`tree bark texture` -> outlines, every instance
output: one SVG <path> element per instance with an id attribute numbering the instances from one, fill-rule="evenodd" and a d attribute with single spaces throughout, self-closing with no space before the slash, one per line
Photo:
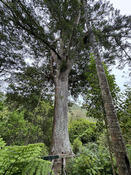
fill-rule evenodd
<path id="1" fill-rule="evenodd" d="M 72 61 L 67 58 L 68 57 L 62 57 L 61 55 L 62 60 L 58 60 L 55 54 L 53 52 L 54 61 L 55 59 L 56 68 L 54 76 L 55 88 L 55 96 L 54 113 L 53 124 L 52 141 L 51 154 L 54 155 L 65 154 L 69 155 L 73 155 L 73 154 L 69 138 L 68 129 L 68 78 L 70 71 L 72 67 Z M 58 160 L 54 160 L 53 167 L 53 168 L 55 175 L 57 175 L 61 174 L 62 166 L 62 159 L 56 159 Z"/>
<path id="2" fill-rule="evenodd" d="M 113 175 L 116 175 L 114 164 L 113 159 L 113 155 L 112 146 L 110 138 L 110 136 L 109 132 L 110 134 L 107 121 L 106 114 L 103 101 L 102 100 L 102 105 L 104 116 L 104 118 L 106 129 L 107 141 L 109 150 L 111 165 L 112 165 L 112 169 Z"/>
<path id="3" fill-rule="evenodd" d="M 94 53 L 94 57 L 95 57 L 97 73 L 99 81 L 99 83 L 102 95 L 104 106 L 106 114 L 107 122 L 109 130 L 109 133 L 111 137 L 112 146 L 114 154 L 115 154 L 116 162 L 118 169 L 119 175 L 131 175 L 131 171 L 130 164 L 127 154 L 127 153 L 124 141 L 119 124 L 118 120 L 113 103 L 112 98 L 109 87 L 105 72 L 102 63 L 98 47 L 94 33 L 93 34 L 91 23 L 89 22 L 88 15 L 87 0 L 83 0 L 84 11 L 85 13 L 85 17 L 87 28 L 90 32 L 91 34 L 91 38 L 90 40 L 92 48 L 92 52 Z"/>
<path id="4" fill-rule="evenodd" d="M 100 86 L 105 109 L 107 121 L 108 126 L 111 138 L 112 145 L 113 147 L 113 151 L 115 155 L 116 159 L 116 161 L 118 169 L 119 175 L 130 175 L 130 165 L 126 150 L 124 140 L 122 136 L 121 130 L 119 124 L 115 110 L 113 103 L 112 98 L 109 87 L 104 70 L 101 60 L 97 52 L 96 61 L 96 66 L 99 82 Z M 97 50 L 95 49 L 94 49 L 95 51 Z"/>
<path id="5" fill-rule="evenodd" d="M 58 77 L 56 80 L 55 89 L 55 101 L 54 112 L 53 131 L 52 144 L 52 148 L 51 150 L 52 154 L 63 154 L 61 153 L 68 154 L 72 154 L 72 151 L 69 139 L 68 128 L 68 73 L 64 72 L 62 72 Z"/>
<path id="6" fill-rule="evenodd" d="M 60 75 L 56 78 L 55 85 L 55 100 L 54 111 L 53 130 L 52 143 L 51 154 L 55 155 L 60 154 L 65 154 L 70 155 L 68 154 L 73 154 L 71 146 L 69 139 L 68 128 L 68 74 L 67 72 L 63 72 L 59 74 Z M 53 164 L 53 168 L 55 175 L 60 175 L 62 170 L 62 159 L 56 159 Z"/>
<path id="7" fill-rule="evenodd" d="M 105 122 L 107 134 L 107 139 L 109 151 L 111 164 L 112 165 L 112 169 L 113 175 L 116 175 L 114 164 L 113 159 L 112 149 L 112 145 L 110 140 L 110 136 L 108 126 L 106 118 L 106 114 L 104 115 L 105 117 Z"/>

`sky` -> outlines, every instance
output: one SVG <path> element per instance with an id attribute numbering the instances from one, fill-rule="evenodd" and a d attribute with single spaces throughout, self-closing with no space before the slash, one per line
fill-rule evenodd
<path id="1" fill-rule="evenodd" d="M 126 65 L 124 69 L 122 70 L 118 70 L 118 68 L 114 67 L 113 66 L 112 72 L 115 76 L 116 77 L 116 81 L 122 91 L 125 89 L 124 86 L 124 84 L 126 84 L 130 86 L 131 86 L 131 75 L 129 78 L 129 74 L 131 71 L 131 64 L 130 67 Z M 131 0 L 109 0 L 113 5 L 113 7 L 119 9 L 122 15 L 131 15 Z"/>
<path id="2" fill-rule="evenodd" d="M 124 16 L 124 14 L 129 15 L 131 15 L 131 0 L 109 0 L 113 5 L 115 8 L 120 9 L 121 12 Z"/>

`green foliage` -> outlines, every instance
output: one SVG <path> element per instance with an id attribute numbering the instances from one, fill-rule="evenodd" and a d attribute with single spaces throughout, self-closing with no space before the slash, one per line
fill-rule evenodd
<path id="1" fill-rule="evenodd" d="M 130 128 L 131 124 L 131 88 L 127 87 L 126 88 L 126 89 L 124 93 L 122 95 L 120 103 L 120 106 L 117 112 L 117 114 L 119 118 L 120 124 L 122 131 L 124 137 L 127 144 L 131 144 L 131 126 Z"/>
<path id="2" fill-rule="evenodd" d="M 80 151 L 80 150 L 82 147 L 82 143 L 77 137 L 74 141 L 72 147 L 73 145 L 73 151 L 75 154 Z"/>
<path id="3" fill-rule="evenodd" d="M 0 149 L 2 149 L 6 144 L 4 140 L 3 142 L 3 138 L 0 138 Z"/>
<path id="4" fill-rule="evenodd" d="M 22 145 L 27 144 L 30 142 L 34 143 L 32 142 L 38 141 L 39 137 L 44 140 L 45 136 L 46 140 L 52 134 L 49 132 L 50 124 L 51 122 L 52 124 L 52 119 L 46 121 L 47 117 L 51 115 L 52 113 L 52 106 L 50 106 L 48 102 L 40 101 L 40 106 L 37 106 L 34 110 L 35 114 L 30 112 L 28 113 L 28 117 L 30 114 L 30 119 L 32 119 L 32 121 L 25 119 L 25 116 L 27 116 L 27 114 L 23 108 L 21 110 L 14 110 L 9 109 L 7 105 L 4 101 L 5 97 L 3 95 L 0 101 L 0 134 L 4 139 L 7 143 L 8 145 L 12 144 L 13 145 L 17 144 L 18 145 Z M 42 160 L 40 157 L 48 154 L 47 149 L 47 148 L 44 144 L 40 143 L 36 144 L 30 144 L 26 146 L 5 146 L 5 142 L 0 137 L 0 174 L 2 175 L 7 174 L 5 175 L 21 174 L 25 175 L 29 174 L 30 175 L 34 173 L 36 173 L 36 175 L 45 175 L 51 172 L 51 166 L 50 162 Z M 48 130 L 44 133 L 43 133 L 45 128 L 46 129 Z M 42 125 L 43 127 L 43 132 L 41 127 L 39 126 Z M 48 124 L 47 126 L 45 125 Z M 44 136 L 42 135 L 45 134 Z"/>
<path id="5" fill-rule="evenodd" d="M 22 175 L 35 175 L 33 174 L 38 175 L 49 175 L 49 173 L 52 173 L 52 174 L 53 175 L 53 172 L 52 172 L 51 167 L 51 162 L 39 159 L 34 159 L 36 160 L 32 160 L 22 171 Z"/>
<path id="6" fill-rule="evenodd" d="M 102 132 L 102 134 L 101 132 L 97 141 L 98 144 L 103 146 L 104 147 L 109 147 L 109 144 L 107 138 L 107 129 L 104 129 Z"/>
<path id="7" fill-rule="evenodd" d="M 71 122 L 70 121 L 69 128 L 69 134 L 71 143 L 73 143 L 76 138 L 77 140 L 77 138 L 84 144 L 89 142 L 93 142 L 96 141 L 97 137 L 97 134 L 99 133 L 96 132 L 97 128 L 96 129 L 96 124 L 95 122 L 91 122 L 86 119 L 80 118 L 82 119 L 75 120 Z"/>
<path id="8" fill-rule="evenodd" d="M 13 144 L 21 145 L 25 144 L 29 142 L 29 140 L 32 140 L 32 144 L 37 138 L 37 135 L 42 135 L 42 132 L 38 126 L 36 126 L 24 119 L 24 111 L 20 112 L 16 111 L 12 112 L 8 111 L 8 109 L 6 108 L 1 112 L 0 113 L 0 134 L 6 142 L 8 145 Z"/>
<path id="9" fill-rule="evenodd" d="M 26 66 L 19 72 L 15 73 L 14 77 L 13 75 L 13 83 L 10 83 L 8 89 L 6 97 L 6 101 L 10 108 L 10 109 L 14 108 L 13 109 L 23 108 L 27 110 L 32 112 L 38 105 L 41 101 L 51 102 L 51 97 L 48 92 L 50 90 L 44 85 L 48 83 L 48 79 L 42 74 L 44 74 L 43 70 L 45 66 L 46 65 L 42 65 L 42 67 L 38 67 L 37 65 L 39 61 L 38 59 L 33 67 L 31 64 L 30 66 Z M 17 82 L 17 85 L 14 83 L 15 82 Z"/>
<path id="10" fill-rule="evenodd" d="M 20 174 L 22 173 L 26 175 L 27 174 L 26 172 L 28 171 L 30 175 L 31 175 L 30 168 L 32 166 L 32 162 L 34 162 L 34 171 L 38 172 L 44 169 L 46 171 L 50 171 L 50 163 L 40 159 L 41 156 L 46 155 L 48 154 L 47 149 L 47 148 L 43 143 L 39 143 L 37 144 L 32 144 L 25 146 L 5 146 L 1 149 L 0 150 L 0 174 L 3 175 L 6 173 L 6 175 Z M 40 164 L 39 168 L 38 165 L 38 164 Z"/>
<path id="11" fill-rule="evenodd" d="M 39 140 L 43 142 L 49 147 L 50 147 L 51 141 L 52 130 L 53 120 L 53 112 L 54 108 L 51 104 L 50 102 L 46 101 L 42 100 L 44 101 L 40 101 L 38 106 L 34 109 L 34 112 L 30 112 L 28 116 L 29 116 L 30 119 L 32 119 L 32 123 L 34 123 L 34 125 L 38 126 L 38 127 L 42 133 L 42 136 L 39 135 Z"/>
<path id="12" fill-rule="evenodd" d="M 81 118 L 86 118 L 86 110 L 82 108 L 80 108 L 82 107 L 76 104 L 70 103 L 72 104 L 68 104 L 69 108 L 69 114 L 68 112 L 69 120 L 70 121 L 75 120 Z"/>
<path id="13" fill-rule="evenodd" d="M 90 143 L 85 146 L 87 147 L 82 147 L 81 151 L 77 154 L 77 156 L 68 163 L 67 169 L 68 175 L 103 175 L 112 175 L 112 170 L 109 155 L 107 148 L 105 147 L 97 146 L 99 145 L 92 143 Z"/>
<path id="14" fill-rule="evenodd" d="M 130 163 L 131 161 L 131 145 L 129 144 L 126 145 L 127 149 L 128 156 Z"/>
<path id="15" fill-rule="evenodd" d="M 21 102 L 15 101 L 15 99 L 11 101 L 7 98 L 5 103 L 4 98 L 5 100 L 6 96 L 2 96 L 4 97 L 0 99 L 0 136 L 4 139 L 8 146 L 9 145 L 22 145 L 31 143 L 42 142 L 49 146 L 50 145 L 52 130 L 52 125 L 53 107 L 49 102 L 40 100 L 38 105 L 32 110 L 31 109 L 33 108 L 29 108 L 29 106 L 26 108 L 25 104 L 27 105 L 25 101 L 22 106 Z M 16 102 L 18 106 L 15 108 L 14 106 Z M 12 103 L 11 104 L 11 105 L 8 104 Z M 23 99 L 24 101 L 24 96 Z M 26 97 L 25 100 L 26 101 Z"/>
<path id="16" fill-rule="evenodd" d="M 92 117 L 94 118 L 103 120 L 105 116 L 104 111 L 104 107 L 102 98 L 101 93 L 101 91 L 99 85 L 98 77 L 97 75 L 95 61 L 92 55 L 91 54 L 91 59 L 88 68 L 89 69 L 88 72 L 85 73 L 85 76 L 88 81 L 90 85 L 90 88 L 88 88 L 88 92 L 86 89 L 85 96 L 85 102 L 84 106 L 87 110 L 87 115 L 88 117 Z M 117 108 L 118 102 L 118 94 L 120 91 L 120 90 L 115 81 L 115 77 L 109 73 L 107 66 L 103 63 L 104 68 L 105 72 L 109 85 L 111 93 L 115 105 Z"/>

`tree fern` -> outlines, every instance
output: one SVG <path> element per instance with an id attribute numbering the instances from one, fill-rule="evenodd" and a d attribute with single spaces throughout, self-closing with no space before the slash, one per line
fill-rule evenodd
<path id="1" fill-rule="evenodd" d="M 40 159 L 37 159 L 30 161 L 27 166 L 23 169 L 22 174 L 23 175 L 35 175 L 33 174 L 38 175 L 49 175 L 47 174 L 51 173 L 52 169 L 51 171 L 51 162 Z"/>
<path id="2" fill-rule="evenodd" d="M 41 156 L 46 155 L 48 154 L 46 146 L 42 143 L 32 144 L 30 144 L 26 146 L 3 146 L 5 145 L 1 138 L 0 141 L 0 147 L 1 145 L 0 154 L 0 175 L 5 175 L 3 174 L 9 175 L 18 174 L 22 174 L 23 169 L 25 169 L 25 166 L 27 170 L 33 172 L 33 168 L 34 169 L 34 173 L 38 169 L 42 167 L 42 165 L 41 161 L 43 161 L 41 158 Z M 31 168 L 32 165 L 32 170 Z M 34 162 L 34 166 L 33 164 Z M 40 163 L 40 167 L 39 165 Z"/>

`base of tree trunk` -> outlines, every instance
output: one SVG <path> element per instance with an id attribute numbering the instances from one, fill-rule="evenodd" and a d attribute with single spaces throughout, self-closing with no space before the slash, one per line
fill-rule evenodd
<path id="1" fill-rule="evenodd" d="M 53 165 L 52 169 L 54 173 L 54 175 L 66 175 L 66 164 L 69 159 L 74 157 L 74 154 L 69 154 L 71 155 L 65 154 L 61 154 L 59 159 L 56 159 L 53 161 Z"/>
<path id="2" fill-rule="evenodd" d="M 54 160 L 53 165 L 53 171 L 55 175 L 61 175 L 62 163 L 61 159 L 56 159 L 58 160 Z"/>

